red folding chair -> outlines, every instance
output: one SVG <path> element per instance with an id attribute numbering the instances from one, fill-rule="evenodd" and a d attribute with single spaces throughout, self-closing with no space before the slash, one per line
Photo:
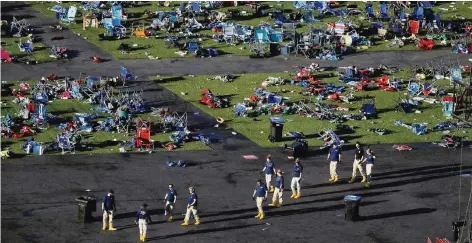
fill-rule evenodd
<path id="1" fill-rule="evenodd" d="M 148 127 L 142 128 L 138 128 L 137 132 L 136 133 L 135 144 L 136 148 L 145 148 L 148 150 L 152 149 L 150 148 L 154 149 L 154 145 L 152 141 L 151 140 L 151 121 L 148 121 L 147 126 Z"/>

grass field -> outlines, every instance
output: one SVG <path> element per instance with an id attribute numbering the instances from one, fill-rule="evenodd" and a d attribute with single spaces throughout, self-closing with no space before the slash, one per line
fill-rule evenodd
<path id="1" fill-rule="evenodd" d="M 127 136 L 124 134 L 114 132 L 110 133 L 104 132 L 100 132 L 84 133 L 84 147 L 77 148 L 77 153 L 82 154 L 119 153 L 119 148 L 118 144 L 123 141 L 129 141 L 134 133 L 134 128 L 129 131 L 131 135 Z M 47 104 L 47 112 L 59 117 L 61 121 L 70 121 L 75 113 L 95 113 L 100 116 L 99 120 L 106 117 L 111 117 L 111 114 L 99 113 L 91 110 L 92 106 L 81 101 L 77 100 L 66 100 L 56 99 Z M 14 96 L 8 95 L 4 95 L 3 88 L 11 83 L 14 88 L 18 88 L 19 82 L 10 82 L 7 84 L 2 84 L 2 94 L 1 113 L 2 119 L 6 114 L 10 114 L 16 116 L 18 105 L 12 102 Z M 41 130 L 32 137 L 38 142 L 51 142 L 54 137 L 62 131 L 56 128 L 57 124 L 51 124 L 48 129 Z M 5 147 L 10 147 L 11 151 L 15 153 L 23 153 L 20 146 L 25 143 L 28 137 L 24 137 L 17 140 L 12 138 L 8 139 L 2 139 L 1 144 L 2 149 Z M 190 142 L 184 144 L 175 151 L 184 150 L 207 150 L 211 148 L 200 142 Z M 160 133 L 152 135 L 152 139 L 157 142 L 165 143 L 169 141 L 170 133 Z M 141 119 L 149 119 L 154 120 L 154 118 L 148 114 L 140 114 Z M 160 148 L 156 148 L 156 151 L 162 152 L 167 150 Z M 59 154 L 55 151 L 51 151 L 46 154 Z"/>
<path id="2" fill-rule="evenodd" d="M 291 78 L 288 73 L 267 73 L 265 74 L 247 74 L 241 75 L 231 83 L 224 83 L 218 80 L 206 80 L 212 76 L 181 77 L 181 81 L 166 81 L 166 77 L 160 81 L 162 85 L 199 108 L 215 117 L 221 117 L 228 121 L 228 125 L 255 142 L 264 147 L 278 147 L 285 142 L 272 143 L 268 141 L 269 125 L 268 115 L 259 116 L 256 120 L 246 117 L 235 117 L 233 110 L 234 105 L 241 102 L 253 94 L 254 89 L 260 87 L 261 82 L 269 76 L 280 77 L 287 79 Z M 354 93 L 357 99 L 351 104 L 344 103 L 338 104 L 351 108 L 348 113 L 358 114 L 361 106 L 360 97 L 368 95 L 376 97 L 376 106 L 379 113 L 379 118 L 371 120 L 349 121 L 342 123 L 354 128 L 354 132 L 341 134 L 338 130 L 338 135 L 341 135 L 346 142 L 353 143 L 357 141 L 368 144 L 387 143 L 408 143 L 434 141 L 440 141 L 442 132 L 434 132 L 424 135 L 416 135 L 406 128 L 395 126 L 394 121 L 401 120 L 405 123 L 429 123 L 428 128 L 446 120 L 442 113 L 442 105 L 424 103 L 419 107 L 420 113 L 403 114 L 394 110 L 399 94 L 403 96 L 406 91 L 392 92 L 374 90 Z M 336 125 L 325 120 L 319 120 L 298 115 L 282 115 L 285 119 L 284 134 L 289 131 L 303 132 L 307 136 L 310 146 L 323 145 L 318 138 L 318 133 L 326 129 L 336 129 Z M 231 101 L 231 108 L 212 109 L 198 102 L 201 97 L 201 91 L 208 88 L 215 94 L 229 96 Z M 290 98 L 289 101 L 296 102 L 313 96 L 303 96 L 298 93 L 305 89 L 294 85 L 270 86 L 269 91 L 274 92 L 286 90 L 281 96 Z M 383 128 L 391 131 L 390 134 L 380 136 L 366 130 L 370 128 Z M 343 84 L 335 78 L 323 78 L 322 83 L 333 83 L 338 86 Z M 451 131 L 451 135 L 457 132 L 457 136 L 467 136 L 470 131 Z M 444 80 L 435 84 L 448 88 L 449 81 Z M 394 76 L 396 77 L 409 76 L 405 71 Z M 324 103 L 336 104 L 332 102 L 324 101 Z"/>
<path id="3" fill-rule="evenodd" d="M 17 37 L 7 37 L 2 34 L 1 42 L 2 42 L 1 47 L 9 53 L 11 57 L 15 57 L 20 60 L 28 55 L 23 52 L 21 52 L 18 46 L 21 41 L 26 41 L 26 37 L 21 39 Z M 51 62 L 52 61 L 57 61 L 57 59 L 49 57 L 50 53 L 49 47 L 45 46 L 44 44 L 36 41 L 33 45 L 34 50 L 31 55 L 31 60 L 35 60 L 39 63 Z"/>
<path id="4" fill-rule="evenodd" d="M 166 33 L 159 33 L 159 38 L 152 37 L 148 38 L 142 38 L 130 37 L 125 39 L 109 41 L 100 39 L 99 35 L 104 33 L 103 29 L 88 28 L 87 30 L 83 30 L 81 17 L 77 17 L 76 24 L 70 24 L 68 27 L 74 32 L 86 37 L 88 41 L 117 58 L 122 59 L 141 59 L 150 56 L 162 58 L 175 58 L 182 57 L 175 53 L 177 49 L 165 47 L 165 42 L 162 38 Z M 472 19 L 471 3 L 463 2 L 456 2 L 455 9 L 450 7 L 451 3 L 441 3 L 434 7 L 436 13 L 440 13 L 443 20 L 460 19 L 464 17 L 465 21 Z M 207 37 L 203 37 L 198 42 L 205 48 L 212 48 L 216 49 L 223 55 L 249 55 L 248 45 L 231 45 L 224 43 L 218 43 Z M 133 22 L 143 21 L 149 23 L 150 20 L 141 19 L 145 10 L 154 11 L 164 11 L 174 9 L 179 6 L 179 2 L 171 2 L 170 7 L 160 7 L 155 3 L 139 7 L 125 9 L 133 16 L 124 25 L 129 29 Z M 328 23 L 337 21 L 339 17 L 328 17 L 318 16 L 315 10 L 315 17 L 322 22 L 310 23 L 299 23 L 297 29 L 297 33 L 303 33 L 307 31 L 311 28 L 320 28 L 325 29 Z M 397 51 L 418 50 L 418 48 L 411 43 L 401 48 L 386 48 L 387 42 L 377 40 L 374 36 L 370 36 L 377 44 L 364 51 Z M 243 17 L 227 20 L 230 22 L 247 25 L 256 26 L 262 22 L 275 23 L 266 16 Z M 267 6 L 267 12 L 275 8 L 283 8 L 285 14 L 296 11 L 291 2 L 261 2 Z M 54 13 L 48 9 L 56 3 L 47 3 L 35 2 L 30 4 L 36 9 L 46 15 L 54 18 Z M 121 43 L 136 44 L 137 46 L 134 50 L 127 54 L 122 54 L 118 49 Z M 362 27 L 368 27 L 371 23 L 361 17 L 365 14 L 360 17 L 352 17 L 351 20 L 356 24 Z M 249 6 L 240 6 L 236 7 L 225 7 L 217 10 L 223 12 L 236 8 L 241 11 L 251 11 Z M 203 30 L 198 32 L 204 36 L 212 36 L 214 33 L 210 30 Z M 364 10 L 365 2 L 349 2 L 349 4 L 357 4 L 358 8 Z M 64 6 L 68 6 L 74 3 L 70 2 L 60 3 Z M 344 8 L 348 3 L 342 2 L 339 8 Z M 378 3 L 374 3 L 376 11 L 378 11 Z M 353 49 L 352 51 L 357 52 L 362 50 Z M 447 11 L 443 10 L 445 8 L 449 9 Z"/>

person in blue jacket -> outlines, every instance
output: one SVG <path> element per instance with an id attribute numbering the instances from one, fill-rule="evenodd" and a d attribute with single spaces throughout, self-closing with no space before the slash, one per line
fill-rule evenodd
<path id="1" fill-rule="evenodd" d="M 335 144 L 333 144 L 329 151 L 328 157 L 327 158 L 329 162 L 330 160 L 330 177 L 329 181 L 332 182 L 337 182 L 338 180 L 337 167 L 341 162 L 341 151 L 340 147 Z"/>
<path id="2" fill-rule="evenodd" d="M 372 185 L 372 169 L 375 163 L 376 156 L 374 154 L 371 149 L 367 149 L 366 151 L 366 155 L 364 157 L 364 161 L 366 164 L 366 168 L 367 180 L 366 187 L 371 187 Z"/>
<path id="3" fill-rule="evenodd" d="M 267 186 L 264 184 L 263 184 L 261 180 L 258 180 L 253 195 L 253 200 L 256 200 L 257 210 L 258 208 L 258 213 L 255 217 L 255 218 L 262 219 L 264 218 L 264 214 L 262 205 L 263 201 L 267 200 L 267 196 L 268 192 Z"/>
<path id="4" fill-rule="evenodd" d="M 147 224 L 152 222 L 151 218 L 147 210 L 147 206 L 148 206 L 145 202 L 137 212 L 136 219 L 135 223 L 139 225 L 140 239 L 140 241 L 145 241 L 147 229 Z"/>
<path id="5" fill-rule="evenodd" d="M 165 215 L 169 215 L 168 220 L 168 222 L 171 222 L 173 220 L 173 216 L 172 214 L 177 198 L 177 191 L 173 188 L 173 184 L 169 184 L 169 188 L 165 197 Z"/>
<path id="6" fill-rule="evenodd" d="M 103 214 L 103 230 L 106 230 L 107 226 L 107 222 L 109 225 L 109 230 L 112 231 L 116 231 L 117 229 L 113 227 L 113 216 L 116 211 L 115 201 L 114 194 L 114 190 L 110 189 L 107 194 L 104 198 L 101 206 Z"/>
<path id="7" fill-rule="evenodd" d="M 270 192 L 274 192 L 274 187 L 271 185 L 272 177 L 275 173 L 276 174 L 274 162 L 272 160 L 270 155 L 268 155 L 265 162 L 264 167 L 262 171 L 265 172 L 266 185 L 269 190 L 270 188 Z"/>
<path id="8" fill-rule="evenodd" d="M 195 225 L 200 225 L 200 219 L 198 215 L 198 209 L 197 211 L 198 203 L 198 197 L 195 191 L 195 188 L 193 187 L 189 187 L 189 191 L 190 195 L 189 194 L 187 209 L 184 221 L 185 222 L 180 225 L 184 226 L 188 226 L 189 225 L 188 223 L 191 215 L 192 213 L 194 217 L 196 222 L 195 221 Z"/>
<path id="9" fill-rule="evenodd" d="M 268 205 L 270 206 L 273 207 L 281 207 L 283 203 L 283 196 L 284 184 L 284 180 L 283 171 L 280 169 L 277 170 L 277 175 L 275 183 L 275 188 L 272 200 L 272 203 Z"/>

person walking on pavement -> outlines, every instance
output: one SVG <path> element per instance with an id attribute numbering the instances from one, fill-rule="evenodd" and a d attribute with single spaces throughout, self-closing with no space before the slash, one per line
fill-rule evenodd
<path id="1" fill-rule="evenodd" d="M 283 198 L 284 182 L 283 171 L 280 169 L 277 170 L 277 175 L 275 183 L 275 189 L 273 194 L 272 203 L 268 205 L 270 206 L 273 207 L 281 207 L 283 203 Z"/>
<path id="2" fill-rule="evenodd" d="M 301 197 L 300 188 L 301 190 L 300 182 L 302 179 L 303 167 L 300 162 L 301 161 L 297 158 L 293 166 L 293 175 L 291 183 L 291 187 L 292 193 L 291 198 L 297 199 Z"/>
<path id="3" fill-rule="evenodd" d="M 105 196 L 102 202 L 103 222 L 103 226 L 102 230 L 106 230 L 108 223 L 109 229 L 110 231 L 114 231 L 118 229 L 113 227 L 113 216 L 116 211 L 115 201 L 113 189 L 112 191 L 111 188 Z"/>
<path id="4" fill-rule="evenodd" d="M 165 197 L 165 215 L 169 215 L 168 220 L 168 222 L 171 222 L 173 220 L 173 216 L 172 214 L 177 198 L 177 191 L 173 188 L 173 184 L 169 184 L 169 188 Z"/>
<path id="5" fill-rule="evenodd" d="M 352 177 L 349 183 L 354 183 L 357 175 L 357 171 L 358 169 L 363 178 L 361 182 L 366 182 L 366 175 L 363 169 L 362 162 L 363 164 L 364 156 L 364 150 L 361 146 L 359 142 L 356 142 L 356 147 L 355 156 L 354 160 L 353 167 Z"/>
<path id="6" fill-rule="evenodd" d="M 199 219 L 197 207 L 198 207 L 198 197 L 195 191 L 194 187 L 189 187 L 189 193 L 190 193 L 188 201 L 187 209 L 184 221 L 185 222 L 180 225 L 185 226 L 189 225 L 188 222 L 190 218 L 190 217 L 192 213 L 194 217 L 196 222 L 195 221 L 195 225 L 200 225 L 200 219 Z"/>
<path id="7" fill-rule="evenodd" d="M 328 180 L 331 182 L 337 182 L 338 180 L 337 167 L 341 162 L 341 151 L 339 147 L 335 144 L 333 144 L 329 151 L 328 157 L 327 158 L 330 162 L 330 177 L 332 177 Z"/>
<path id="8" fill-rule="evenodd" d="M 372 169 L 375 163 L 376 156 L 373 153 L 371 149 L 367 149 L 366 152 L 365 159 L 364 157 L 364 162 L 366 162 L 367 181 L 365 187 L 371 187 L 372 185 Z"/>
<path id="9" fill-rule="evenodd" d="M 270 192 L 274 192 L 274 187 L 271 185 L 272 177 L 275 173 L 275 165 L 273 161 L 271 160 L 271 156 L 269 155 L 268 154 L 263 170 L 261 171 L 265 172 L 266 185 L 269 190 L 270 187 Z"/>
<path id="10" fill-rule="evenodd" d="M 258 213 L 255 217 L 255 218 L 262 219 L 264 218 L 264 214 L 262 205 L 263 203 L 263 201 L 267 200 L 267 196 L 268 192 L 267 186 L 264 184 L 263 184 L 261 180 L 258 180 L 253 195 L 253 200 L 256 200 L 257 210 L 258 208 Z"/>
<path id="11" fill-rule="evenodd" d="M 151 217 L 147 211 L 147 206 L 148 206 L 145 202 L 137 212 L 136 220 L 135 223 L 138 224 L 139 228 L 140 236 L 140 241 L 145 241 L 147 229 L 147 225 L 148 223 L 152 223 Z"/>

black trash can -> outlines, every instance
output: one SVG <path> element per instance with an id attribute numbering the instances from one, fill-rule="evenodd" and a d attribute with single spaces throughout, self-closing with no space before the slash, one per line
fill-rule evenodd
<path id="1" fill-rule="evenodd" d="M 361 198 L 360 196 L 348 195 L 344 197 L 345 207 L 345 220 L 348 221 L 355 221 L 359 219 L 359 209 Z"/>
<path id="2" fill-rule="evenodd" d="M 278 142 L 282 140 L 283 129 L 284 123 L 284 119 L 281 117 L 272 117 L 270 118 L 269 118 L 271 126 L 270 125 L 270 130 L 269 141 L 274 142 Z"/>
<path id="3" fill-rule="evenodd" d="M 76 200 L 78 204 L 78 219 L 79 223 L 86 223 L 91 222 L 93 221 L 92 212 L 96 212 L 96 198 L 92 196 L 83 196 L 76 199 Z"/>

